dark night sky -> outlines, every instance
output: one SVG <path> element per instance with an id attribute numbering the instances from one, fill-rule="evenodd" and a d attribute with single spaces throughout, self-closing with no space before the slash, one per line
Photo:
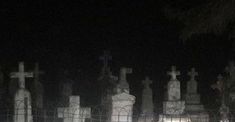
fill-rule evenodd
<path id="1" fill-rule="evenodd" d="M 209 85 L 215 81 L 218 73 L 223 72 L 224 68 L 231 59 L 232 49 L 231 42 L 220 36 L 211 35 L 207 35 L 196 37 L 191 41 L 183 42 L 178 38 L 180 29 L 183 27 L 179 22 L 167 20 L 162 11 L 169 0 L 164 2 L 160 0 L 156 1 L 143 1 L 135 2 L 128 0 L 101 1 L 83 0 L 85 1 L 67 2 L 60 2 L 56 1 L 52 2 L 38 1 L 11 3 L 2 1 L 0 11 L 1 17 L 0 38 L 1 42 L 0 46 L 1 64 L 6 69 L 16 68 L 17 62 L 23 60 L 29 68 L 32 68 L 34 62 L 39 62 L 42 69 L 48 72 L 43 76 L 47 79 L 45 84 L 51 84 L 50 87 L 57 83 L 56 75 L 60 69 L 67 69 L 73 73 L 73 78 L 77 80 L 75 90 L 80 87 L 79 94 L 87 94 L 86 88 L 91 90 L 96 87 L 96 80 L 100 72 L 101 64 L 98 59 L 104 50 L 110 50 L 113 57 L 111 66 L 116 76 L 120 66 L 125 66 L 132 67 L 134 72 L 129 78 L 130 83 L 133 88 L 134 94 L 138 95 L 141 91 L 139 89 L 141 80 L 148 74 L 155 82 L 152 87 L 162 89 L 162 85 L 165 84 L 168 78 L 166 72 L 172 65 L 176 65 L 183 75 L 180 79 L 184 82 L 188 80 L 185 74 L 187 70 L 193 66 L 199 71 L 200 92 L 205 93 L 209 90 Z M 191 0 L 187 2 L 183 0 L 179 0 L 174 2 L 169 2 L 171 5 L 179 7 L 189 7 L 193 5 L 199 5 L 200 1 Z M 155 97 L 164 93 L 155 92 Z M 133 85 L 134 83 L 139 85 Z"/>

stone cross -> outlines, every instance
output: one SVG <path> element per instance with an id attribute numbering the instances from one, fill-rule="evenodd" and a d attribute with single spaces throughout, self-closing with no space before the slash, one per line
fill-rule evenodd
<path id="1" fill-rule="evenodd" d="M 33 77 L 33 73 L 31 72 L 25 72 L 24 69 L 24 64 L 25 63 L 21 62 L 19 64 L 19 72 L 12 72 L 10 75 L 11 78 L 18 78 L 19 80 L 19 87 L 24 89 L 25 87 L 25 78 L 32 78 Z"/>
<path id="2" fill-rule="evenodd" d="M 148 76 L 145 78 L 146 79 L 141 82 L 144 84 L 145 88 L 148 88 L 151 83 L 152 85 L 152 80 L 150 80 Z"/>
<path id="3" fill-rule="evenodd" d="M 100 58 L 101 61 L 102 59 L 104 67 L 108 67 L 108 61 L 111 60 L 112 60 L 112 56 L 110 55 L 108 51 L 104 51 L 103 57 L 102 55 Z"/>
<path id="4" fill-rule="evenodd" d="M 194 81 L 196 76 L 198 76 L 198 72 L 195 71 L 195 68 L 192 68 L 190 72 L 188 72 L 188 74 L 191 78 L 192 81 Z"/>
<path id="5" fill-rule="evenodd" d="M 36 62 L 34 72 L 34 76 L 35 82 L 38 82 L 39 80 L 39 75 L 44 74 L 44 72 L 39 70 L 39 64 L 37 63 Z"/>
<path id="6" fill-rule="evenodd" d="M 224 87 L 223 78 L 221 74 L 219 74 L 217 78 L 218 79 L 216 83 L 217 84 L 214 84 L 211 86 L 213 89 L 217 89 L 222 93 L 224 89 Z"/>
<path id="7" fill-rule="evenodd" d="M 174 66 L 172 66 L 171 69 L 172 70 L 166 73 L 171 76 L 171 80 L 177 80 L 177 76 L 181 74 L 180 73 L 179 71 L 176 71 L 176 67 Z"/>
<path id="8" fill-rule="evenodd" d="M 120 81 L 126 81 L 126 76 L 127 74 L 131 74 L 132 72 L 132 68 L 128 68 L 122 67 L 120 70 Z"/>

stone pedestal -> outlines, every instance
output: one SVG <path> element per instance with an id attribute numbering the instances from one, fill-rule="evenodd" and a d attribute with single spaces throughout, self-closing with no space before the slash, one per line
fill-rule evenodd
<path id="1" fill-rule="evenodd" d="M 168 82 L 167 87 L 167 101 L 164 101 L 163 104 L 163 114 L 160 114 L 159 117 L 159 122 L 191 122 L 190 117 L 185 115 L 185 101 L 182 101 L 181 98 L 180 82 L 178 81 L 176 76 L 181 74 L 180 73 L 180 72 L 175 70 L 177 69 L 173 66 L 172 67 L 172 71 L 167 73 L 169 75 L 171 75 L 171 80 Z"/>
<path id="2" fill-rule="evenodd" d="M 167 101 L 163 102 L 163 113 L 166 114 L 175 115 L 179 115 L 184 113 L 185 106 L 185 102 L 183 101 Z"/>
<path id="3" fill-rule="evenodd" d="M 169 115 L 161 114 L 163 115 L 159 115 L 159 121 L 157 122 L 191 122 L 190 117 L 185 115 L 177 115 L 171 116 L 173 115 Z"/>
<path id="4" fill-rule="evenodd" d="M 112 96 L 112 109 L 111 122 L 132 122 L 133 106 L 133 105 L 135 102 L 135 96 L 129 94 L 125 92 Z"/>
<path id="5" fill-rule="evenodd" d="M 19 89 L 16 93 L 14 97 L 14 122 L 33 122 L 32 110 L 31 103 L 31 97 L 29 91 L 28 91 L 25 89 Z"/>

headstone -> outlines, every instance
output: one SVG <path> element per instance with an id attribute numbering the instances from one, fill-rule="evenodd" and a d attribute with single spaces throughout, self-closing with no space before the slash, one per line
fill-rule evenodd
<path id="1" fill-rule="evenodd" d="M 126 78 L 126 74 L 132 73 L 132 69 L 123 67 L 123 68 L 120 69 L 119 85 L 117 87 L 117 94 L 112 96 L 112 112 L 110 119 L 111 117 L 111 122 L 132 122 L 133 109 L 133 105 L 135 102 L 135 96 L 129 94 L 129 85 Z"/>
<path id="2" fill-rule="evenodd" d="M 115 91 L 115 86 L 116 88 L 118 78 L 117 77 L 112 75 L 112 73 L 108 64 L 109 60 L 113 59 L 112 58 L 112 57 L 108 51 L 104 51 L 103 57 L 102 55 L 100 58 L 100 59 L 103 63 L 103 65 L 100 77 L 99 76 L 98 80 L 100 83 L 101 99 L 101 103 L 102 105 L 106 105 L 110 103 L 111 105 L 111 96 L 114 95 Z"/>
<path id="3" fill-rule="evenodd" d="M 144 85 L 144 87 L 142 95 L 142 101 L 141 112 L 142 110 L 141 116 L 138 121 L 141 122 L 152 122 L 154 119 L 154 111 L 153 98 L 152 89 L 150 88 L 150 84 L 152 84 L 152 80 L 149 79 L 149 77 L 146 77 L 145 80 L 142 81 L 142 82 Z"/>
<path id="4" fill-rule="evenodd" d="M 118 82 L 118 78 L 112 74 L 112 72 L 108 62 L 112 60 L 112 56 L 111 56 L 109 51 L 104 51 L 104 53 L 99 59 L 102 61 L 103 65 L 100 75 L 98 79 L 99 85 L 99 92 L 102 94 L 100 94 L 102 110 L 103 115 L 101 119 L 104 120 L 108 121 L 109 116 L 111 116 L 112 98 L 112 97 L 116 92 L 117 91 L 116 88 Z"/>
<path id="5" fill-rule="evenodd" d="M 123 93 L 119 93 L 113 96 L 112 97 L 112 109 L 111 122 L 132 122 L 133 109 L 133 105 L 135 102 L 135 96 L 131 95 L 126 92 L 121 92 Z"/>
<path id="6" fill-rule="evenodd" d="M 152 80 L 149 79 L 149 77 L 146 77 L 145 80 L 142 81 L 142 82 L 144 85 L 144 89 L 142 95 L 142 113 L 145 114 L 152 114 L 153 112 L 153 108 L 154 108 L 153 104 L 152 89 L 150 88 L 150 84 L 152 84 Z"/>
<path id="7" fill-rule="evenodd" d="M 80 107 L 80 97 L 78 96 L 70 96 L 69 99 L 69 107 L 61 107 L 57 109 L 58 113 L 58 118 L 62 118 L 63 120 L 63 122 L 86 122 L 84 121 L 88 118 L 91 118 L 91 108 L 85 107 L 86 108 Z"/>
<path id="8" fill-rule="evenodd" d="M 69 71 L 65 70 L 64 70 L 62 75 L 64 76 L 61 76 L 60 91 L 60 106 L 65 106 L 69 104 L 70 95 L 71 97 L 72 95 L 73 90 L 72 86 L 73 84 L 73 80 L 71 80 L 69 76 L 70 76 Z"/>
<path id="9" fill-rule="evenodd" d="M 170 83 L 169 81 L 167 88 L 168 86 L 168 93 L 167 91 L 168 95 L 168 100 L 170 101 L 174 101 L 179 100 L 181 99 L 180 88 L 180 83 L 177 79 L 177 76 L 181 74 L 180 73 L 179 71 L 176 71 L 176 67 L 174 66 L 173 65 L 171 69 L 172 71 L 166 73 L 171 76 L 171 78 Z"/>
<path id="10" fill-rule="evenodd" d="M 182 101 L 181 98 L 181 94 L 180 83 L 177 79 L 177 76 L 181 74 L 180 73 L 179 71 L 176 71 L 176 67 L 174 66 L 172 66 L 170 72 L 167 72 L 167 74 L 171 76 L 171 78 L 167 85 L 167 101 L 164 101 L 163 104 L 163 114 L 160 114 L 159 117 L 159 122 L 167 122 L 171 120 L 173 122 L 190 122 L 191 120 L 185 114 L 185 101 Z"/>
<path id="11" fill-rule="evenodd" d="M 233 61 L 230 61 L 229 64 L 225 69 L 228 75 L 228 78 L 226 78 L 227 82 L 226 83 L 229 88 L 230 88 L 230 92 L 229 95 L 233 102 L 235 101 L 235 87 L 233 85 L 235 82 L 235 65 Z"/>
<path id="12" fill-rule="evenodd" d="M 214 83 L 212 86 L 213 89 L 218 89 L 220 91 L 221 99 L 221 106 L 219 111 L 220 113 L 220 118 L 221 116 L 220 121 L 221 122 L 229 122 L 229 108 L 226 106 L 225 101 L 225 87 L 224 80 L 221 74 L 219 75 L 218 75 L 217 79 L 218 79 L 215 85 Z"/>
<path id="13" fill-rule="evenodd" d="M 36 108 L 41 108 L 39 109 L 43 108 L 43 93 L 44 91 L 42 83 L 40 81 L 39 76 L 45 72 L 40 71 L 39 68 L 39 64 L 37 63 L 35 64 L 34 75 L 34 88 L 33 86 L 34 90 L 33 88 L 34 94 L 32 95 L 34 95 L 33 99 L 34 99 L 33 101 L 35 105 Z"/>
<path id="14" fill-rule="evenodd" d="M 197 87 L 198 85 L 196 79 L 195 81 L 195 76 L 199 75 L 198 74 L 195 70 L 195 68 L 192 68 L 190 72 L 188 72 L 188 74 L 190 77 L 190 79 L 187 83 L 187 88 L 186 99 L 186 103 L 189 104 L 200 104 L 200 96 L 197 92 Z"/>
<path id="15" fill-rule="evenodd" d="M 131 74 L 132 73 L 132 69 L 131 68 L 127 68 L 123 67 L 120 69 L 119 84 L 117 86 L 117 93 L 120 93 L 125 92 L 129 94 L 129 85 L 127 81 L 126 76 L 127 74 Z"/>
<path id="16" fill-rule="evenodd" d="M 80 97 L 78 96 L 70 96 L 69 99 L 69 107 L 64 107 L 58 108 L 58 118 L 63 118 L 63 122 L 79 122 L 81 121 L 80 114 Z"/>
<path id="17" fill-rule="evenodd" d="M 33 77 L 33 73 L 31 72 L 25 72 L 24 69 L 24 64 L 25 63 L 21 62 L 19 64 L 19 72 L 14 72 L 10 74 L 10 77 L 13 78 L 18 78 L 19 80 L 19 88 L 16 93 L 14 97 L 14 122 L 31 122 L 33 121 L 32 112 L 31 101 L 31 97 L 29 91 L 25 89 L 25 78 L 31 78 Z"/>
<path id="18" fill-rule="evenodd" d="M 195 68 L 192 68 L 190 72 L 188 72 L 189 77 L 190 75 L 190 79 L 187 83 L 187 87 L 186 100 L 186 106 L 185 110 L 189 115 L 191 119 L 192 122 L 209 122 L 209 116 L 207 112 L 205 110 L 203 105 L 201 104 L 200 103 L 200 96 L 197 92 L 197 88 L 198 88 L 197 82 L 195 78 L 195 76 L 198 76 L 198 74 L 195 70 Z"/>

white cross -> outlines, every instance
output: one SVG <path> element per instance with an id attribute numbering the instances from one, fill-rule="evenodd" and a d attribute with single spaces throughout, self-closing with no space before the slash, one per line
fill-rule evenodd
<path id="1" fill-rule="evenodd" d="M 12 72 L 10 75 L 11 78 L 18 78 L 19 80 L 19 87 L 24 89 L 25 87 L 25 78 L 32 78 L 33 77 L 33 73 L 31 72 L 24 72 L 24 64 L 25 63 L 21 62 L 19 64 L 19 72 Z"/>
<path id="2" fill-rule="evenodd" d="M 195 71 L 195 68 L 192 68 L 190 72 L 188 72 L 188 74 L 191 78 L 191 80 L 195 80 L 195 77 L 198 76 L 198 72 Z"/>
<path id="3" fill-rule="evenodd" d="M 176 67 L 174 66 L 172 66 L 171 69 L 172 70 L 166 73 L 171 76 L 171 80 L 177 80 L 177 76 L 181 74 L 180 73 L 179 71 L 176 71 Z"/>
<path id="4" fill-rule="evenodd" d="M 145 79 L 145 80 L 142 81 L 142 82 L 146 88 L 149 87 L 150 84 L 152 84 L 152 79 L 151 81 L 147 75 Z"/>

